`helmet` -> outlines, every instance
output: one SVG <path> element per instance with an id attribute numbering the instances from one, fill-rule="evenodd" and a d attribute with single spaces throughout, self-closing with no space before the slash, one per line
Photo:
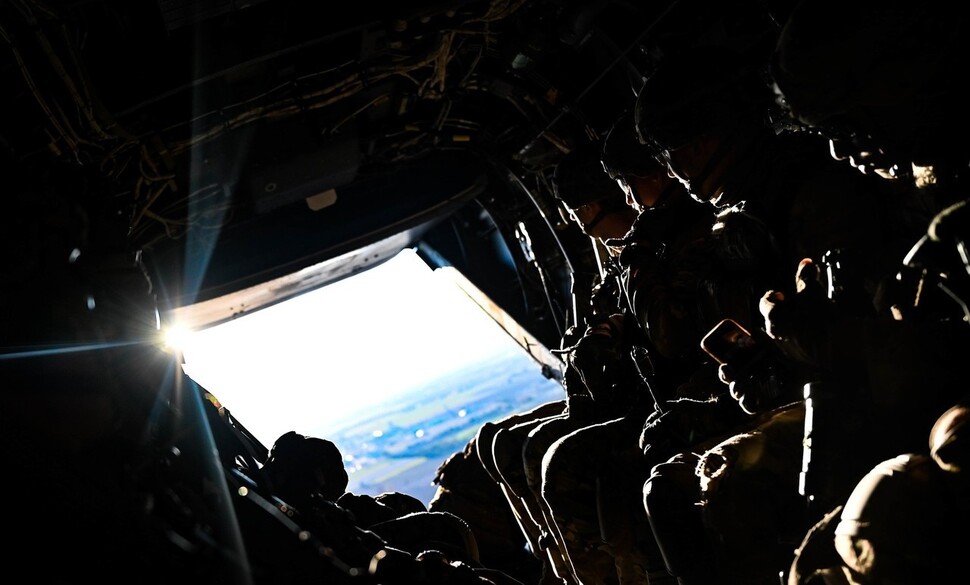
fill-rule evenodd
<path id="1" fill-rule="evenodd" d="M 907 584 L 947 582 L 947 577 L 958 573 L 957 568 L 962 565 L 967 543 L 966 532 L 960 529 L 962 512 L 946 483 L 946 475 L 929 456 L 915 454 L 905 454 L 879 463 L 859 482 L 847 500 L 835 531 L 835 547 L 856 582 Z"/>
<path id="2" fill-rule="evenodd" d="M 601 161 L 603 168 L 611 179 L 617 180 L 627 176 L 644 177 L 666 169 L 656 158 L 658 154 L 655 150 L 640 142 L 637 134 L 633 112 L 626 112 L 615 122 L 604 139 L 601 152 Z"/>
<path id="3" fill-rule="evenodd" d="M 970 407 L 966 404 L 959 404 L 950 408 L 935 422 L 930 434 L 930 454 L 940 467 L 946 471 L 953 473 L 960 473 L 970 471 L 970 450 L 966 439 L 961 440 L 960 435 L 962 428 L 970 419 Z"/>
<path id="4" fill-rule="evenodd" d="M 276 489 L 288 503 L 300 507 L 308 505 L 312 494 L 318 493 L 330 501 L 334 501 L 345 492 L 349 479 L 343 464 L 343 457 L 336 445 L 330 441 L 322 438 L 304 436 L 293 431 L 289 431 L 278 438 L 272 448 L 264 469 Z"/>
<path id="5" fill-rule="evenodd" d="M 673 150 L 683 146 L 702 135 L 731 127 L 755 113 L 762 113 L 773 104 L 773 96 L 768 85 L 753 67 L 746 65 L 740 56 L 723 47 L 696 47 L 664 58 L 644 83 L 637 97 L 634 113 L 636 128 L 640 142 L 649 145 L 658 152 Z"/>
<path id="6" fill-rule="evenodd" d="M 625 206 L 624 194 L 617 184 L 605 173 L 599 158 L 599 151 L 595 144 L 588 143 L 571 151 L 560 160 L 554 172 L 552 184 L 555 197 L 572 209 L 598 201 L 611 201 Z"/>
<path id="7" fill-rule="evenodd" d="M 970 200 L 963 200 L 945 208 L 934 217 L 926 232 L 908 252 L 897 276 L 897 287 L 900 294 L 908 294 L 897 305 L 897 309 L 922 318 L 965 320 L 970 317 L 970 262 L 968 258 L 968 243 L 970 239 Z"/>
<path id="8" fill-rule="evenodd" d="M 772 78 L 791 116 L 860 155 L 862 151 L 882 150 L 889 163 L 908 167 L 914 162 L 925 166 L 949 161 L 966 167 L 967 148 L 962 141 L 967 132 L 964 91 L 954 71 L 960 70 L 967 57 L 966 22 L 938 3 L 913 3 L 889 7 L 881 2 L 869 0 L 851 3 L 803 2 L 793 11 L 780 34 L 770 65 Z"/>
<path id="9" fill-rule="evenodd" d="M 393 509 L 400 515 L 404 515 L 412 513 L 427 512 L 428 508 L 421 500 L 411 495 L 396 491 L 384 492 L 374 497 L 377 502 Z"/>
<path id="10" fill-rule="evenodd" d="M 627 231 L 635 218 L 635 213 L 632 207 L 628 206 L 624 190 L 606 175 L 599 160 L 598 149 L 592 144 L 588 144 L 565 155 L 557 166 L 553 179 L 553 188 L 555 196 L 562 201 L 573 220 L 580 226 L 584 233 L 592 237 L 607 238 L 618 237 Z M 563 213 L 563 219 L 568 220 Z"/>

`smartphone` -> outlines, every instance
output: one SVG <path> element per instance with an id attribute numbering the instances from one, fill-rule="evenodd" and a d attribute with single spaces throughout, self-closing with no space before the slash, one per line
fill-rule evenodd
<path id="1" fill-rule="evenodd" d="M 755 349 L 757 343 L 753 336 L 747 330 L 734 320 L 728 318 L 721 321 L 707 333 L 701 342 L 701 348 L 720 364 L 731 363 L 738 364 L 747 360 Z"/>

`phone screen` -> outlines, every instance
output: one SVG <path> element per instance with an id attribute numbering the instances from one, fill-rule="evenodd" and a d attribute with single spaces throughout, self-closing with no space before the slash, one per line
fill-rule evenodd
<path id="1" fill-rule="evenodd" d="M 738 360 L 738 358 L 756 345 L 756 341 L 748 331 L 735 321 L 731 319 L 724 319 L 713 328 L 701 341 L 701 348 L 719 363 L 723 364 Z"/>

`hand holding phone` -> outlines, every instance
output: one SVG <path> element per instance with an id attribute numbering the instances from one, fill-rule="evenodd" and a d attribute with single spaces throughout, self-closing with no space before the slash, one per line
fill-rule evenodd
<path id="1" fill-rule="evenodd" d="M 701 347 L 719 363 L 719 376 L 723 382 L 728 384 L 731 396 L 748 415 L 758 413 L 774 406 L 783 392 L 782 381 L 778 374 L 777 365 L 770 357 L 764 344 L 760 342 L 747 330 L 732 319 L 724 319 L 707 334 L 701 342 Z"/>

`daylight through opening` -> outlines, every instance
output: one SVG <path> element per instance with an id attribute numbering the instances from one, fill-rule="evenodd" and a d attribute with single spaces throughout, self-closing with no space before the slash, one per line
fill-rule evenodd
<path id="1" fill-rule="evenodd" d="M 482 424 L 564 396 L 561 384 L 542 375 L 542 369 L 511 336 L 461 290 L 447 273 L 455 268 L 432 269 L 410 248 L 391 259 L 360 274 L 180 339 L 187 373 L 221 402 L 257 438 L 269 448 L 277 437 L 290 430 L 331 440 L 341 449 L 350 478 L 349 492 L 374 495 L 393 490 L 410 494 L 428 503 L 434 495 L 434 473 L 444 459 L 463 448 Z"/>

